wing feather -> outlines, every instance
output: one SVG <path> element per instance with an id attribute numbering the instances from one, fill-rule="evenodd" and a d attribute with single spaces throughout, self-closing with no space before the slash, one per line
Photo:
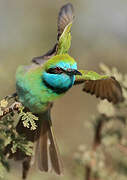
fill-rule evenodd
<path id="1" fill-rule="evenodd" d="M 58 18 L 58 29 L 57 40 L 59 40 L 60 36 L 61 36 L 65 29 L 68 25 L 69 24 L 72 22 L 73 22 L 74 16 L 74 11 L 73 7 L 71 3 L 67 3 L 69 4 L 64 5 L 60 10 Z"/>
<path id="2" fill-rule="evenodd" d="M 100 87 L 100 98 L 103 99 L 105 98 L 103 91 L 104 93 L 104 83 L 103 81 Z"/>
<path id="3" fill-rule="evenodd" d="M 122 90 L 120 85 L 118 81 L 113 77 L 110 77 L 106 79 L 94 80 L 84 80 L 84 87 L 83 86 L 83 91 L 84 91 L 91 94 L 91 95 L 95 95 L 97 98 L 106 99 L 110 102 L 113 102 L 115 104 L 119 102 L 123 101 Z M 81 78 L 80 81 L 80 82 L 83 82 L 83 81 L 81 81 Z"/>
<path id="4" fill-rule="evenodd" d="M 34 57 L 32 60 L 33 63 L 41 65 L 43 64 L 49 59 L 56 55 L 57 53 L 59 41 L 59 39 L 63 33 L 66 27 L 72 22 L 74 17 L 73 12 L 73 7 L 71 3 L 69 3 L 63 6 L 62 7 L 60 10 L 58 17 L 58 24 L 57 22 L 58 26 L 57 38 L 57 42 L 53 47 L 52 49 L 51 49 L 43 55 L 42 56 Z"/>

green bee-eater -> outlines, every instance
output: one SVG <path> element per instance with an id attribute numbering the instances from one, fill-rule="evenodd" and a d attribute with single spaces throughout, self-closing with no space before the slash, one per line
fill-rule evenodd
<path id="1" fill-rule="evenodd" d="M 50 111 L 54 100 L 64 95 L 73 85 L 78 84 L 84 83 L 83 91 L 90 92 L 88 93 L 94 94 L 102 99 L 106 99 L 115 103 L 122 101 L 122 93 L 121 88 L 119 84 L 114 77 L 109 77 L 105 75 L 100 75 L 95 72 L 91 71 L 81 70 L 77 70 L 77 63 L 72 57 L 68 55 L 68 51 L 70 47 L 71 43 L 71 33 L 70 31 L 74 17 L 73 12 L 73 6 L 69 3 L 62 7 L 59 13 L 58 20 L 58 29 L 57 42 L 53 48 L 42 56 L 38 57 L 32 59 L 33 64 L 28 66 L 20 66 L 17 71 L 16 76 L 16 87 L 19 100 L 27 109 L 39 117 L 38 126 L 36 130 L 32 131 L 22 125 L 22 121 L 19 122 L 17 126 L 17 132 L 25 134 L 27 139 L 33 141 L 35 145 L 34 150 L 34 154 L 32 158 L 26 155 L 22 155 L 23 163 L 23 178 L 25 179 L 31 163 L 36 164 L 41 171 L 48 171 L 52 169 L 58 174 L 62 174 L 62 164 L 59 155 L 53 131 L 50 116 Z M 18 160 L 18 154 L 17 157 Z"/>

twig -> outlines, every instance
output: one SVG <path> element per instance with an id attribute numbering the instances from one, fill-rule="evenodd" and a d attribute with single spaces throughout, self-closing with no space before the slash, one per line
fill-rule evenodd
<path id="1" fill-rule="evenodd" d="M 91 170 L 92 170 L 90 165 L 86 165 L 85 168 L 85 179 L 83 180 L 91 180 Z"/>
<path id="2" fill-rule="evenodd" d="M 6 98 L 3 99 L 8 100 L 9 100 L 13 98 L 16 98 L 17 97 L 17 93 L 16 92 L 10 95 L 4 97 Z"/>
<path id="3" fill-rule="evenodd" d="M 94 138 L 92 148 L 92 152 L 91 154 L 95 152 L 96 152 L 97 148 L 101 145 L 101 141 L 102 137 L 101 136 L 103 127 L 105 123 L 108 119 L 105 114 L 102 114 L 100 118 L 98 120 L 96 125 L 94 129 Z M 97 178 L 93 178 L 91 177 L 92 175 L 92 170 L 93 166 L 97 165 L 96 164 L 96 160 L 94 158 L 93 160 L 94 156 L 93 158 L 91 160 L 90 164 L 87 166 L 85 166 L 85 172 L 86 172 L 85 176 L 85 180 L 101 180 Z"/>
<path id="4" fill-rule="evenodd" d="M 107 118 L 103 113 L 100 118 L 99 117 L 98 122 L 95 128 L 94 136 L 93 145 L 93 151 L 96 151 L 97 147 L 101 144 L 101 135 L 102 129 L 104 125 L 104 124 L 107 120 Z"/>

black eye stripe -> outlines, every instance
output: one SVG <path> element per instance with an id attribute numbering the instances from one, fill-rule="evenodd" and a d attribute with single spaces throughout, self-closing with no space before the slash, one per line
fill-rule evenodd
<path id="1" fill-rule="evenodd" d="M 49 68 L 47 71 L 47 73 L 52 74 L 59 74 L 63 73 L 63 72 L 62 68 L 61 68 L 55 67 L 57 68 Z"/>
<path id="2" fill-rule="evenodd" d="M 47 73 L 51 73 L 50 74 L 54 73 L 54 69 L 53 68 L 49 68 L 47 71 Z"/>

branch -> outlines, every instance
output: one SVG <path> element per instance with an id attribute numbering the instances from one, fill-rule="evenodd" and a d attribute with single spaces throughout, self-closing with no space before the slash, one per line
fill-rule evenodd
<path id="1" fill-rule="evenodd" d="M 93 147 L 93 151 L 96 151 L 97 147 L 101 144 L 101 137 L 102 129 L 104 125 L 104 124 L 107 120 L 108 119 L 105 114 L 102 114 L 101 117 L 100 116 L 97 122 L 96 126 L 94 130 L 94 134 Z"/>

